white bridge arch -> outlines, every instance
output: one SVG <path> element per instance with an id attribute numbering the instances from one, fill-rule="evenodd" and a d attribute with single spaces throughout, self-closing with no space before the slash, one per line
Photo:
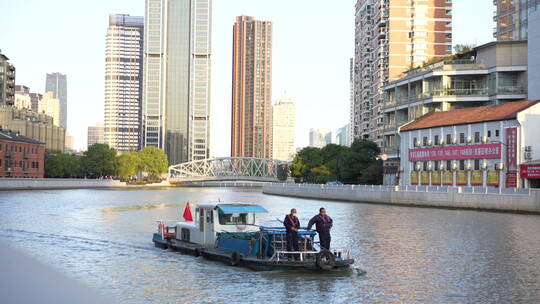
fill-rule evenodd
<path id="1" fill-rule="evenodd" d="M 244 157 L 223 157 L 193 161 L 170 166 L 169 169 L 169 178 L 170 182 L 174 183 L 194 181 L 227 180 L 269 181 L 270 182 L 277 181 L 277 167 L 281 165 L 286 165 L 288 162 L 272 159 Z"/>

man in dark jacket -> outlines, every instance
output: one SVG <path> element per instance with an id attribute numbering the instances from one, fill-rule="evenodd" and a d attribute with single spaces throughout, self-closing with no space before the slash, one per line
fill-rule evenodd
<path id="1" fill-rule="evenodd" d="M 299 251 L 298 235 L 298 231 L 300 228 L 300 224 L 299 220 L 296 216 L 296 209 L 292 208 L 290 214 L 286 215 L 283 223 L 286 228 L 287 251 Z M 295 253 L 292 257 L 299 257 Z"/>
<path id="2" fill-rule="evenodd" d="M 325 208 L 320 208 L 319 214 L 313 217 L 308 223 L 307 230 L 311 230 L 311 228 L 315 223 L 316 227 L 316 231 L 318 232 L 320 243 L 322 249 L 330 250 L 330 245 L 331 239 L 330 230 L 333 224 L 333 220 L 327 215 Z"/>

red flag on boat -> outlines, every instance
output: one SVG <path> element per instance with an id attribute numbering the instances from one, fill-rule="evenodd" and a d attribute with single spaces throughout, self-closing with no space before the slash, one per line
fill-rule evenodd
<path id="1" fill-rule="evenodd" d="M 193 221 L 192 215 L 191 213 L 190 206 L 189 202 L 187 202 L 183 215 L 184 220 L 187 221 Z"/>

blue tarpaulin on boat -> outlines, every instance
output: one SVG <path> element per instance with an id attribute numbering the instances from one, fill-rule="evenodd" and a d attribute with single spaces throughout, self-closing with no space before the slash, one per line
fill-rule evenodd
<path id="1" fill-rule="evenodd" d="M 223 205 L 218 205 L 218 207 L 224 214 L 243 213 L 265 213 L 269 212 L 263 207 L 258 205 L 239 205 L 241 204 L 236 205 L 232 204 L 228 205 L 222 204 Z"/>

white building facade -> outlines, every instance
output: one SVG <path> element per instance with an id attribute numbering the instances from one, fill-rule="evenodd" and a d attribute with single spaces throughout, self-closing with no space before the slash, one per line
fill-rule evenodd
<path id="1" fill-rule="evenodd" d="M 540 128 L 540 103 L 531 101 L 520 101 L 497 106 L 490 106 L 430 113 L 402 127 L 400 131 L 401 141 L 400 148 L 401 168 L 399 174 L 399 185 L 447 186 L 474 186 L 512 188 L 529 187 L 538 183 L 534 178 L 529 178 L 520 171 L 525 163 L 540 158 L 540 144 L 537 133 Z"/>
<path id="2" fill-rule="evenodd" d="M 43 113 L 53 118 L 53 125 L 57 126 L 61 126 L 61 102 L 58 98 L 54 98 L 54 92 L 47 92 L 43 94 L 43 97 L 39 103 L 38 108 L 38 113 Z"/>
<path id="3" fill-rule="evenodd" d="M 109 16 L 109 24 L 106 37 L 105 62 L 105 102 L 104 125 L 104 138 L 106 143 L 118 151 L 135 151 L 139 149 L 140 141 L 142 93 L 143 29 L 145 19 L 141 16 L 133 16 L 121 14 L 114 14 Z"/>

